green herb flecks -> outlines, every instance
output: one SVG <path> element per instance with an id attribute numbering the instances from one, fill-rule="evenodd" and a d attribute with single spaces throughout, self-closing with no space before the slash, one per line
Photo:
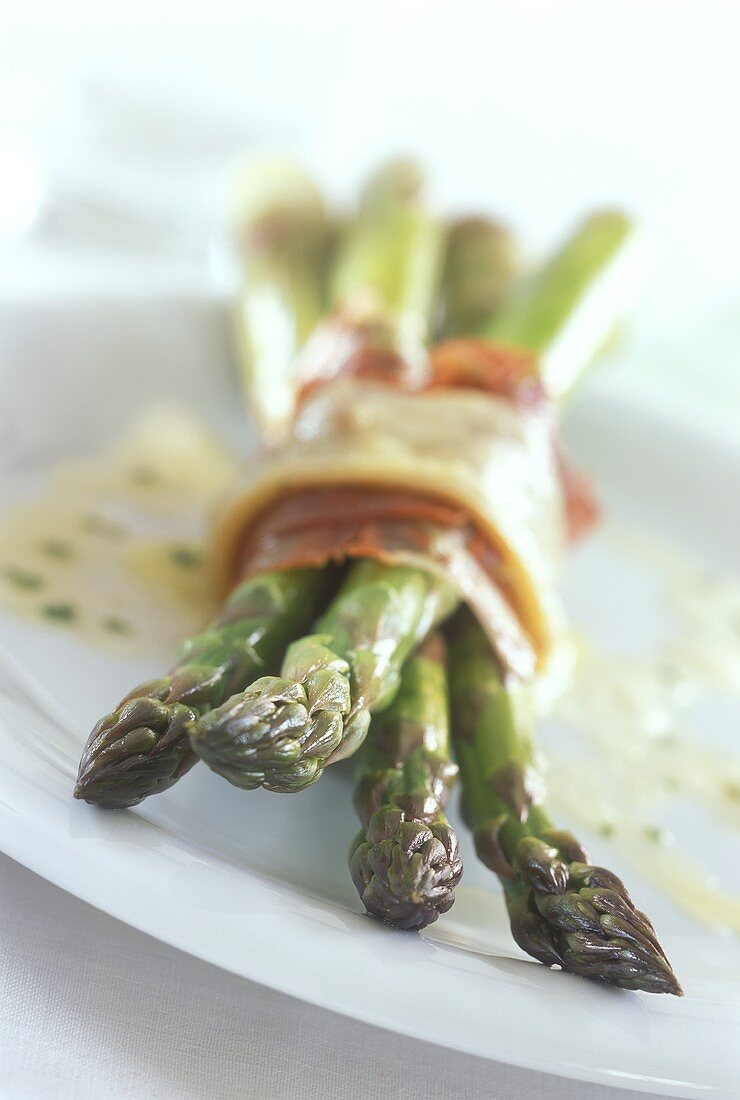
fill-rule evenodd
<path id="1" fill-rule="evenodd" d="M 3 571 L 3 575 L 6 580 L 18 588 L 29 592 L 38 590 L 43 587 L 44 583 L 43 577 L 37 573 L 29 572 L 17 566 L 8 566 Z"/>
<path id="2" fill-rule="evenodd" d="M 113 541 L 124 538 L 126 534 L 125 528 L 118 522 L 96 513 L 88 513 L 80 517 L 80 527 L 87 533 L 100 536 Z"/>
<path id="3" fill-rule="evenodd" d="M 147 464 L 139 464 L 130 470 L 129 475 L 134 484 L 144 487 L 152 487 L 158 484 L 160 480 L 159 476 L 155 468 Z"/>
<path id="4" fill-rule="evenodd" d="M 42 615 L 47 618 L 59 622 L 70 622 L 75 620 L 77 616 L 77 611 L 73 604 L 69 603 L 54 603 L 42 606 L 41 611 Z"/>
<path id="5" fill-rule="evenodd" d="M 203 561 L 202 555 L 192 548 L 184 545 L 173 546 L 170 552 L 170 558 L 176 564 L 184 568 L 195 568 L 202 565 Z"/>
<path id="6" fill-rule="evenodd" d="M 54 538 L 43 540 L 39 547 L 42 553 L 50 557 L 60 560 L 68 560 L 74 557 L 76 552 L 74 546 L 65 540 Z"/>
<path id="7" fill-rule="evenodd" d="M 121 635 L 128 634 L 131 629 L 130 624 L 124 620 L 114 616 L 110 616 L 102 619 L 102 628 L 109 633 Z"/>

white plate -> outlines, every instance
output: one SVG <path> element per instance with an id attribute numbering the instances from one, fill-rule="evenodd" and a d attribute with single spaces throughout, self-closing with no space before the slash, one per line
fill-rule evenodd
<path id="1" fill-rule="evenodd" d="M 136 681 L 156 671 L 151 664 L 103 656 L 62 634 L 0 616 L 0 641 L 15 658 L 2 673 L 0 715 L 0 847 L 40 874 L 113 915 L 196 956 L 270 986 L 380 1026 L 478 1055 L 565 1076 L 679 1096 L 735 1096 L 740 1082 L 740 952 L 737 942 L 706 931 L 681 915 L 602 844 L 594 853 L 627 877 L 639 902 L 651 913 L 687 993 L 682 1000 L 607 991 L 527 961 L 511 943 L 496 882 L 478 865 L 465 839 L 466 875 L 455 909 L 423 936 L 393 933 L 363 916 L 346 870 L 346 850 L 355 830 L 347 772 L 336 769 L 311 790 L 294 799 L 238 792 L 199 766 L 172 790 L 131 812 L 105 813 L 72 801 L 71 788 L 80 748 L 93 721 Z M 65 346 L 54 326 L 70 324 L 63 304 L 41 333 L 29 316 L 27 359 L 37 366 L 10 379 L 1 436 L 11 477 L 4 482 L 12 496 L 26 476 L 53 455 L 95 449 L 109 429 L 106 410 L 122 425 L 147 394 L 170 395 L 235 429 L 225 378 L 203 383 L 203 362 L 224 363 L 219 311 L 204 313 L 189 330 L 189 311 L 179 311 L 177 344 L 160 339 L 173 321 L 172 302 L 144 312 L 131 308 L 132 343 L 115 342 L 107 355 L 119 368 L 100 375 L 100 349 L 83 336 Z M 740 445 L 712 434 L 662 396 L 649 402 L 606 375 L 591 382 L 573 407 L 568 431 L 576 450 L 598 476 L 610 513 L 669 536 L 718 567 L 730 569 L 740 560 L 737 503 Z M 567 586 L 577 619 L 603 616 L 625 626 L 619 582 L 600 583 L 612 552 L 597 538 L 572 564 Z M 639 610 L 630 606 L 628 628 L 637 635 L 649 628 Z M 707 846 L 718 842 L 710 823 L 705 823 Z"/>

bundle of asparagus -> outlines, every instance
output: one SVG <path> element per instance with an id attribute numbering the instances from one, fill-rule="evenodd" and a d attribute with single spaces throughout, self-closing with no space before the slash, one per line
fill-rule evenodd
<path id="1" fill-rule="evenodd" d="M 226 601 L 209 632 L 186 643 L 171 676 L 140 686 L 95 727 L 84 750 L 75 796 L 102 806 L 126 807 L 173 784 L 199 757 L 236 786 L 291 793 L 318 781 L 325 767 L 357 753 L 355 804 L 362 828 L 349 858 L 353 880 L 368 912 L 399 928 L 421 929 L 451 907 L 463 865 L 444 808 L 458 771 L 451 759 L 447 677 L 452 704 L 452 739 L 462 771 L 463 795 L 480 858 L 501 877 L 515 939 L 543 963 L 626 988 L 681 992 L 651 927 L 613 874 L 591 866 L 571 835 L 553 830 L 531 788 L 532 758 L 524 699 L 555 646 L 559 615 L 549 596 L 548 557 L 563 525 L 565 495 L 576 518 L 584 510 L 552 447 L 552 399 L 565 393 L 608 335 L 619 313 L 604 291 L 632 230 L 624 216 L 607 212 L 588 219 L 543 270 L 520 279 L 510 234 L 484 219 L 466 219 L 447 228 L 424 206 L 419 172 L 403 162 L 381 170 L 364 189 L 355 218 L 336 232 L 312 183 L 294 172 L 271 203 L 250 183 L 240 225 L 250 262 L 239 310 L 247 387 L 275 450 L 252 465 L 250 486 L 236 500 L 215 538 Z M 473 483 L 487 463 L 493 476 L 481 495 Z M 431 331 L 447 339 L 427 351 Z M 451 654 L 448 668 L 440 627 L 448 636 Z M 461 611 L 449 622 L 462 599 L 476 612 Z"/>

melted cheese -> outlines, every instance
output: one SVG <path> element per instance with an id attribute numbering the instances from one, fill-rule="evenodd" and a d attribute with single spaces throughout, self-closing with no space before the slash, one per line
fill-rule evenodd
<path id="1" fill-rule="evenodd" d="M 544 412 L 519 408 L 510 401 L 480 392 L 448 389 L 411 395 L 362 379 L 342 379 L 321 389 L 304 404 L 289 440 L 279 451 L 256 458 L 247 468 L 221 516 L 215 538 L 216 568 L 223 590 L 233 581 L 238 549 L 251 524 L 288 490 L 326 485 L 399 487 L 464 507 L 501 556 L 501 586 L 512 595 L 523 629 L 531 641 L 541 671 L 552 661 L 561 635 L 563 619 L 556 588 L 565 540 L 563 498 L 552 446 L 551 423 Z"/>
<path id="2" fill-rule="evenodd" d="M 710 927 L 740 932 L 740 899 L 734 854 L 740 832 L 740 758 L 731 743 L 726 750 L 711 743 L 696 705 L 721 701 L 724 708 L 740 702 L 740 583 L 702 569 L 662 544 L 609 526 L 602 534 L 624 558 L 643 568 L 656 586 L 656 596 L 666 628 L 652 652 L 631 658 L 605 653 L 586 637 L 577 638 L 573 682 L 555 706 L 555 717 L 569 738 L 550 757 L 550 789 L 559 818 L 605 836 L 640 875 L 650 881 L 686 913 Z M 698 844 L 691 815 L 686 809 L 706 815 L 705 844 Z"/>
<path id="3" fill-rule="evenodd" d="M 234 460 L 197 420 L 175 409 L 163 408 L 141 418 L 126 437 L 107 453 L 58 465 L 37 497 L 8 513 L 0 523 L 0 602 L 13 613 L 54 626 L 115 651 L 158 654 L 178 645 L 182 637 L 200 628 L 213 611 L 214 597 L 205 542 L 207 522 L 213 499 L 233 475 Z"/>

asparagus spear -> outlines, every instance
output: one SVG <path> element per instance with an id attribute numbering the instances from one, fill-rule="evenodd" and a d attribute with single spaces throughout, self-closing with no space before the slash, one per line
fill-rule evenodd
<path id="1" fill-rule="evenodd" d="M 454 222 L 448 232 L 441 291 L 442 308 L 440 327 L 442 336 L 469 336 L 477 333 L 485 324 L 489 324 L 503 303 L 517 269 L 518 259 L 514 240 L 510 232 L 500 224 L 481 217 L 469 217 Z"/>
<path id="2" fill-rule="evenodd" d="M 399 691 L 391 705 L 372 720 L 370 735 L 358 755 L 354 803 L 362 828 L 354 842 L 350 863 L 353 881 L 368 912 L 400 929 L 422 929 L 451 907 L 462 870 L 456 837 L 443 812 L 457 777 L 457 767 L 451 760 L 444 642 L 439 634 L 432 634 L 404 666 Z"/>
<path id="3" fill-rule="evenodd" d="M 448 704 L 443 642 L 438 634 L 427 640 L 403 670 L 400 690 L 391 706 L 373 720 L 370 737 L 361 750 L 356 772 L 355 807 L 362 824 L 352 850 L 350 863 L 353 880 L 368 912 L 401 929 L 422 929 L 451 907 L 462 870 L 456 838 L 443 813 L 458 771 L 449 756 Z M 474 330 L 497 305 L 513 268 L 512 238 L 500 227 L 482 219 L 465 219 L 454 224 L 448 231 L 442 282 L 443 328 L 447 335 Z M 400 166 L 385 179 L 391 188 L 402 189 L 407 177 L 406 196 L 414 197 L 419 188 L 415 178 Z M 423 310 L 429 312 L 428 288 Z"/>
<path id="4" fill-rule="evenodd" d="M 264 437 L 268 442 L 278 441 L 286 429 L 292 415 L 295 396 L 293 365 L 296 353 L 316 325 L 325 308 L 328 259 L 331 251 L 332 229 L 316 184 L 293 164 L 281 161 L 256 161 L 240 175 L 236 189 L 234 219 L 244 262 L 244 277 L 237 304 L 236 337 L 245 392 L 254 408 Z"/>
<path id="5" fill-rule="evenodd" d="M 257 671 L 277 665 L 287 642 L 304 630 L 328 593 L 329 573 L 312 568 L 262 574 L 237 586 L 209 630 L 184 642 L 176 666 L 168 676 L 146 682 L 125 697 L 114 712 L 103 717 L 92 730 L 83 751 L 74 797 L 103 807 L 120 808 L 135 805 L 149 795 L 168 789 L 199 759 L 190 746 L 188 727 L 207 711 L 250 682 Z"/>
<path id="6" fill-rule="evenodd" d="M 456 601 L 449 587 L 437 578 L 416 569 L 388 567 L 369 561 L 355 565 L 327 614 L 315 626 L 314 633 L 289 646 L 279 677 L 263 677 L 202 719 L 192 733 L 192 745 L 210 767 L 238 786 L 288 792 L 302 789 L 319 778 L 326 764 L 352 754 L 366 736 L 370 711 L 388 703 L 397 689 L 402 662 L 437 620 L 451 611 Z M 348 225 L 332 277 L 332 295 L 336 304 L 351 310 L 369 301 L 383 328 L 387 322 L 400 335 L 409 337 L 415 349 L 421 345 L 426 316 L 431 310 L 441 256 L 442 235 L 438 220 L 428 214 L 420 200 L 421 177 L 410 162 L 395 162 L 381 169 L 364 188 L 357 217 Z"/>
<path id="7" fill-rule="evenodd" d="M 365 739 L 372 711 L 384 708 L 396 694 L 404 660 L 434 626 L 453 610 L 457 600 L 451 588 L 436 576 L 411 567 L 389 566 L 363 559 L 354 565 L 325 614 L 315 624 L 313 633 L 289 645 L 279 677 L 263 677 L 201 718 L 191 733 L 192 746 L 211 768 L 234 784 L 247 789 L 262 788 L 287 793 L 301 790 L 319 779 L 326 766 L 352 754 Z"/>
<path id="8" fill-rule="evenodd" d="M 550 395 L 556 399 L 566 395 L 582 372 L 605 345 L 634 296 L 639 274 L 640 253 L 637 249 L 633 223 L 618 211 L 606 211 L 589 216 L 543 267 L 522 283 L 509 302 L 496 312 L 480 333 L 490 338 L 527 347 L 540 354 L 542 378 Z"/>
<path id="9" fill-rule="evenodd" d="M 635 908 L 622 882 L 608 870 L 590 864 L 582 847 L 571 834 L 553 827 L 542 803 L 542 788 L 522 701 L 504 687 L 499 668 L 484 633 L 467 610 L 457 615 L 449 630 L 453 737 L 461 774 L 465 815 L 473 832 L 477 854 L 484 864 L 497 874 L 502 884 L 514 938 L 521 948 L 542 963 L 623 988 L 678 995 L 682 992 L 648 918 Z"/>

